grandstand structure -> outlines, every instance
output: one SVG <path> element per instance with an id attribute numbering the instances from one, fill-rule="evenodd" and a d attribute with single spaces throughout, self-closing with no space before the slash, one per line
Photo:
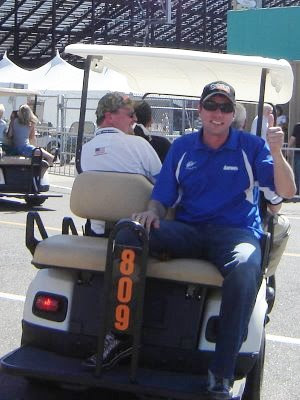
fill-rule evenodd
<path id="1" fill-rule="evenodd" d="M 19 65 L 26 68 L 35 68 L 45 63 L 55 56 L 57 50 L 62 53 L 66 45 L 78 42 L 89 43 L 130 45 L 192 49 L 217 52 L 226 52 L 226 33 L 227 13 L 232 7 L 232 1 L 222 0 L 110 0 L 103 1 L 99 0 L 0 0 L 0 57 L 6 51 L 9 58 Z M 261 0 L 262 7 L 300 6 L 300 1 L 286 0 Z M 80 61 L 68 56 L 67 60 L 75 63 Z"/>

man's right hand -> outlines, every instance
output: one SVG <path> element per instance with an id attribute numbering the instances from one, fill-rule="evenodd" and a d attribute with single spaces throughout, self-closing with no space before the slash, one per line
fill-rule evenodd
<path id="1" fill-rule="evenodd" d="M 159 228 L 160 224 L 160 218 L 154 211 L 150 210 L 149 211 L 145 211 L 140 213 L 135 213 L 132 215 L 132 219 L 137 222 L 138 222 L 143 226 L 145 227 L 148 232 L 150 232 L 151 227 L 155 228 Z"/>

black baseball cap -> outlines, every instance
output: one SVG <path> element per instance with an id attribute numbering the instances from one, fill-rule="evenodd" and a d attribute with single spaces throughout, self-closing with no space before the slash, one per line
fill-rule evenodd
<path id="1" fill-rule="evenodd" d="M 206 100 L 215 95 L 222 95 L 228 98 L 232 103 L 233 104 L 235 104 L 235 91 L 233 87 L 229 84 L 223 81 L 216 81 L 206 85 L 203 90 L 202 94 L 200 98 L 200 103 L 202 103 Z"/>

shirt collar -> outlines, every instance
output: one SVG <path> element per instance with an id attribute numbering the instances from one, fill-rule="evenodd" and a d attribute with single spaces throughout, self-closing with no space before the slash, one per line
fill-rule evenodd
<path id="1" fill-rule="evenodd" d="M 101 127 L 97 128 L 96 133 L 95 131 L 95 135 L 111 133 L 117 134 L 121 135 L 120 134 L 124 135 L 125 133 L 122 131 L 114 127 L 110 127 L 100 128 Z"/>
<path id="2" fill-rule="evenodd" d="M 238 131 L 234 129 L 230 128 L 229 131 L 229 135 L 226 142 L 218 149 L 217 150 L 229 149 L 230 150 L 236 150 L 238 146 Z M 195 148 L 198 149 L 213 150 L 203 143 L 203 128 L 201 128 L 201 129 L 195 137 Z"/>

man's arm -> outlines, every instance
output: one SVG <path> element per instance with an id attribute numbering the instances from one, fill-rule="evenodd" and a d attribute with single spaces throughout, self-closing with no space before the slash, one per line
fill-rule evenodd
<path id="1" fill-rule="evenodd" d="M 135 213 L 132 215 L 132 219 L 138 222 L 147 229 L 148 233 L 149 232 L 152 225 L 155 228 L 159 228 L 160 223 L 160 219 L 162 219 L 165 217 L 167 210 L 161 203 L 155 200 L 150 200 L 148 206 L 148 210 L 140 213 Z"/>
<path id="2" fill-rule="evenodd" d="M 293 171 L 292 169 L 284 157 L 281 150 L 283 145 L 284 139 L 284 133 L 280 127 L 269 127 L 267 134 L 267 141 L 269 145 L 271 154 L 273 158 L 274 164 L 274 180 L 276 192 L 278 195 L 284 198 L 292 198 L 296 192 L 296 188 Z"/>
<path id="3" fill-rule="evenodd" d="M 282 203 L 274 205 L 275 204 L 272 204 L 268 203 L 267 206 L 268 211 L 273 215 L 277 214 L 280 210 L 282 205 Z"/>
<path id="4" fill-rule="evenodd" d="M 31 145 L 36 146 L 37 146 L 36 133 L 35 129 L 35 125 L 31 125 L 30 130 L 29 137 L 29 141 Z"/>

